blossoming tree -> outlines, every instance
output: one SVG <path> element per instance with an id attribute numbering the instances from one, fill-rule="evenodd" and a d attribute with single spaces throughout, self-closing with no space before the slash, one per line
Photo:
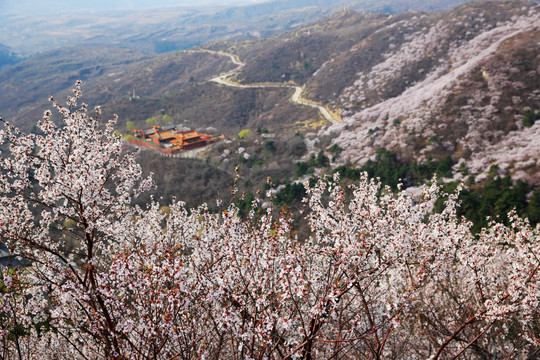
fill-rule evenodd
<path id="1" fill-rule="evenodd" d="M 13 254 L 29 260 L 31 265 L 18 275 L 18 285 L 31 294 L 31 298 L 24 302 L 24 312 L 13 317 L 13 331 L 21 328 L 30 331 L 36 323 L 45 323 L 54 329 L 55 336 L 61 338 L 72 345 L 72 350 L 83 353 L 95 343 L 101 344 L 93 350 L 117 357 L 121 356 L 121 344 L 117 336 L 116 315 L 111 310 L 99 275 L 108 269 L 116 234 L 121 231 L 119 220 L 125 218 L 132 197 L 137 195 L 151 184 L 149 178 L 141 181 L 141 171 L 132 154 L 122 154 L 122 141 L 114 132 L 115 121 L 109 121 L 103 129 L 95 118 L 90 117 L 84 104 L 75 110 L 80 94 L 80 82 L 78 82 L 73 96 L 68 98 L 67 106 L 62 106 L 50 98 L 63 119 L 60 126 L 50 121 L 51 111 L 46 111 L 42 120 L 37 124 L 42 134 L 24 134 L 10 124 L 6 125 L 0 136 L 8 146 L 10 155 L 0 159 L 2 174 L 0 181 L 0 229 L 3 240 Z M 11 300 L 20 303 L 24 300 L 13 296 Z M 96 108 L 96 117 L 101 112 Z M 28 346 L 35 342 L 29 339 Z"/>
<path id="2" fill-rule="evenodd" d="M 121 138 L 114 133 L 114 120 L 103 124 L 88 115 L 86 104 L 75 110 L 80 94 L 79 83 L 66 108 L 53 103 L 64 119 L 61 125 L 55 125 L 46 111 L 39 134 L 25 134 L 7 123 L 0 136 L 8 151 L 0 160 L 0 236 L 13 254 L 27 260 L 24 266 L 3 269 L 0 287 L 1 358 L 88 359 L 196 359 L 201 358 L 260 359 L 315 359 L 452 358 L 464 354 L 470 358 L 499 357 L 532 358 L 539 354 L 539 321 L 540 251 L 538 231 L 514 215 L 511 227 L 495 223 L 476 237 L 470 233 L 470 224 L 456 217 L 456 196 L 451 195 L 442 214 L 432 213 L 432 205 L 439 195 L 436 184 L 425 189 L 423 200 L 414 201 L 404 193 L 395 194 L 365 176 L 348 191 L 337 185 L 339 179 L 325 179 L 307 190 L 306 215 L 312 234 L 303 240 L 293 236 L 289 214 L 273 217 L 271 209 L 262 210 L 256 200 L 247 220 L 241 219 L 234 204 L 216 215 L 203 206 L 188 211 L 180 201 L 163 208 L 156 202 L 141 210 L 130 201 L 152 185 L 151 180 L 143 178 L 134 154 L 125 152 Z"/>

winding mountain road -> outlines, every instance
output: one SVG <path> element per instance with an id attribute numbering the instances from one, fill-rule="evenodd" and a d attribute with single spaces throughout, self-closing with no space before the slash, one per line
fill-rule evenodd
<path id="1" fill-rule="evenodd" d="M 316 108 L 326 120 L 334 124 L 341 122 L 341 119 L 339 115 L 333 114 L 325 107 L 314 102 L 302 98 L 303 88 L 294 84 L 272 83 L 263 83 L 243 84 L 234 82 L 229 79 L 231 76 L 239 72 L 246 64 L 240 60 L 238 56 L 228 53 L 219 51 L 207 50 L 196 50 L 200 52 L 205 52 L 222 56 L 229 57 L 232 63 L 238 66 L 234 69 L 211 79 L 210 81 L 227 86 L 239 88 L 292 88 L 295 90 L 291 97 L 291 101 L 297 104 Z"/>

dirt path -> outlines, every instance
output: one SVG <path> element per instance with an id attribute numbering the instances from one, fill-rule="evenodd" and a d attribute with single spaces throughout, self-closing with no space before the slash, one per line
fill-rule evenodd
<path id="1" fill-rule="evenodd" d="M 205 50 L 195 50 L 193 51 L 205 52 L 222 56 L 229 57 L 231 61 L 237 66 L 236 68 L 211 79 L 210 81 L 227 86 L 239 88 L 292 88 L 295 90 L 291 97 L 291 101 L 297 104 L 316 108 L 326 120 L 334 124 L 341 122 L 341 117 L 338 115 L 331 112 L 325 107 L 315 102 L 302 98 L 303 88 L 294 84 L 272 83 L 265 83 L 243 84 L 234 82 L 229 79 L 231 76 L 239 72 L 245 65 L 245 63 L 241 61 L 237 55 L 219 51 Z"/>

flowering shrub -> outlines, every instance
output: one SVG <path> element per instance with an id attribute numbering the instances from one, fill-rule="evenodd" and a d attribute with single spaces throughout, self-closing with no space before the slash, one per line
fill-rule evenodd
<path id="1" fill-rule="evenodd" d="M 0 137 L 10 150 L 0 161 L 0 237 L 14 254 L 29 261 L 26 266 L 3 269 L 0 290 L 1 353 L 3 358 L 84 359 L 161 359 L 226 358 L 237 359 L 416 358 L 450 358 L 466 352 L 470 358 L 492 356 L 527 358 L 540 346 L 538 321 L 540 274 L 539 232 L 514 215 L 510 228 L 494 222 L 477 237 L 470 234 L 471 224 L 456 217 L 456 195 L 450 195 L 443 213 L 433 214 L 431 210 L 439 192 L 436 185 L 425 188 L 423 200 L 415 202 L 405 193 L 394 194 L 365 175 L 349 190 L 336 186 L 338 178 L 326 179 L 307 189 L 306 216 L 312 235 L 300 240 L 291 231 L 292 220 L 286 213 L 274 219 L 271 208 L 263 210 L 255 199 L 251 212 L 244 221 L 233 204 L 216 215 L 203 206 L 187 211 L 180 201 L 163 208 L 155 202 L 143 209 L 131 206 L 131 200 L 153 185 L 150 179 L 143 179 L 133 154 L 123 152 L 121 139 L 113 132 L 114 120 L 102 126 L 87 114 L 86 104 L 75 110 L 80 93 L 79 85 L 65 107 L 53 103 L 64 119 L 61 127 L 51 123 L 49 111 L 38 125 L 43 134 L 25 134 L 7 123 Z"/>

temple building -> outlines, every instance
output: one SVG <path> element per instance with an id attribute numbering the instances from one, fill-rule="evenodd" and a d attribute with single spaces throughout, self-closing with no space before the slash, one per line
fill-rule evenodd
<path id="1" fill-rule="evenodd" d="M 170 154 L 180 151 L 192 149 L 209 145 L 223 138 L 223 135 L 211 135 L 199 133 L 195 130 L 191 130 L 177 125 L 169 125 L 167 126 L 153 126 L 150 128 L 133 130 L 132 134 L 126 135 L 126 140 L 134 144 L 153 148 L 165 153 Z"/>

